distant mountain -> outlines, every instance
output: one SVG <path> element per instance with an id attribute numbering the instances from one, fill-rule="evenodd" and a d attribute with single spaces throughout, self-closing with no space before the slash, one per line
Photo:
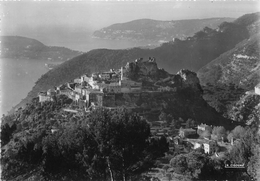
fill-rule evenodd
<path id="1" fill-rule="evenodd" d="M 22 105 L 37 95 L 39 91 L 45 90 L 69 81 L 85 73 L 97 72 L 110 69 L 111 68 L 118 68 L 135 59 L 142 57 L 145 59 L 149 57 L 156 57 L 157 62 L 159 67 L 161 67 L 170 73 L 174 73 L 181 69 L 189 69 L 193 71 L 196 71 L 225 52 L 235 47 L 236 44 L 250 37 L 250 30 L 247 28 L 253 24 L 233 23 L 223 23 L 215 30 L 206 27 L 201 31 L 197 32 L 194 36 L 182 41 L 183 40 L 176 39 L 170 42 L 162 44 L 161 46 L 154 49 L 146 49 L 136 48 L 120 50 L 115 50 L 101 49 L 93 50 L 72 59 L 64 63 L 45 74 L 37 81 L 32 91 L 28 94 L 27 98 L 18 105 Z"/>
<path id="2" fill-rule="evenodd" d="M 216 28 L 225 21 L 230 22 L 234 20 L 234 18 L 212 18 L 208 19 L 194 19 L 186 20 L 164 21 L 148 19 L 140 19 L 124 23 L 120 23 L 109 26 L 96 31 L 93 33 L 93 37 L 105 39 L 128 39 L 137 41 L 141 41 L 143 40 L 157 42 L 169 41 L 175 38 L 184 39 L 190 36 L 192 36 L 198 31 L 202 30 L 206 26 L 212 29 Z"/>
<path id="3" fill-rule="evenodd" d="M 45 45 L 37 40 L 29 38 L 17 36 L 2 36 L 0 37 L 1 41 L 1 53 L 0 57 L 2 58 L 23 59 L 42 60 L 61 61 L 65 61 L 77 56 L 83 53 L 84 52 L 75 51 L 64 47 L 48 46 Z"/>

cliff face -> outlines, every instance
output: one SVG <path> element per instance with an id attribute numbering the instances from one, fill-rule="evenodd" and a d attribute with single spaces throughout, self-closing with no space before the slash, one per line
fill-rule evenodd
<path id="1" fill-rule="evenodd" d="M 194 90 L 201 90 L 200 81 L 199 83 L 199 78 L 198 78 L 196 73 L 186 69 L 184 69 L 180 70 L 177 74 L 178 76 L 179 74 L 182 79 L 182 87 L 185 88 L 190 88 Z"/>

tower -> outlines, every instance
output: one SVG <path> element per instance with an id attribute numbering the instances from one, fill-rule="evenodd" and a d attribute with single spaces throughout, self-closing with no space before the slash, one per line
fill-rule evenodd
<path id="1" fill-rule="evenodd" d="M 123 67 L 121 67 L 121 80 L 123 80 Z"/>

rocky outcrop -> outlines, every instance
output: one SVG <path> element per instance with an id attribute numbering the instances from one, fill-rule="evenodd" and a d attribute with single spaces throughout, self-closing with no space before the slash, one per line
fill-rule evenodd
<path id="1" fill-rule="evenodd" d="M 126 77 L 127 77 L 134 80 L 142 80 L 142 78 L 148 77 L 153 80 L 157 80 L 161 78 L 165 78 L 168 74 L 167 72 L 163 70 L 158 68 L 156 61 L 157 60 L 153 57 L 154 58 L 149 57 L 148 60 L 144 60 L 143 58 L 139 58 L 137 59 L 133 62 L 128 62 L 125 67 L 125 73 Z"/>
<path id="2" fill-rule="evenodd" d="M 189 88 L 194 90 L 197 91 L 199 90 L 200 91 L 203 89 L 201 88 L 199 78 L 198 78 L 196 73 L 186 69 L 184 69 L 180 70 L 177 74 L 178 75 L 181 77 L 182 84 L 181 84 L 182 86 L 180 87 L 185 88 Z"/>

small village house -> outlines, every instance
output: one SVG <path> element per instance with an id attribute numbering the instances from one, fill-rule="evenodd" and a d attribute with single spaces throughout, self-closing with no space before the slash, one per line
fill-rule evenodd
<path id="1" fill-rule="evenodd" d="M 46 92 L 39 92 L 38 95 L 40 104 L 41 103 L 47 101 L 53 101 L 52 95 L 50 95 Z"/>
<path id="2" fill-rule="evenodd" d="M 100 79 L 103 80 L 108 80 L 112 78 L 112 74 L 115 74 L 112 72 L 101 72 L 103 73 L 99 74 Z"/>
<path id="3" fill-rule="evenodd" d="M 256 85 L 255 88 L 255 94 L 256 94 L 260 95 L 260 83 Z"/>
<path id="4" fill-rule="evenodd" d="M 189 128 L 190 129 L 185 129 L 181 128 L 179 131 L 179 135 L 182 139 L 183 138 L 191 136 L 195 136 L 196 134 L 196 130 Z"/>
<path id="5" fill-rule="evenodd" d="M 215 152 L 217 145 L 218 144 L 214 141 L 205 139 L 187 139 L 187 141 L 191 143 L 192 145 L 193 143 L 193 149 L 197 149 L 201 147 L 202 147 L 205 153 L 211 154 Z"/>
<path id="6" fill-rule="evenodd" d="M 74 79 L 75 80 L 72 82 L 77 83 L 81 84 L 83 82 L 81 78 L 81 77 Z"/>

